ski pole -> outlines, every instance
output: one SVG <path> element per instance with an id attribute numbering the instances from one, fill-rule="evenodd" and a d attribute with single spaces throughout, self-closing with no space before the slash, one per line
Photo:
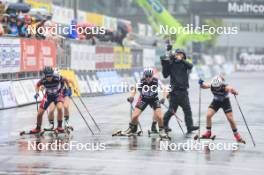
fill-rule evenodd
<path id="1" fill-rule="evenodd" d="M 177 121 L 183 122 L 182 119 L 177 116 L 175 112 L 172 114 L 176 117 Z M 161 104 L 167 109 L 169 109 L 169 107 L 165 104 Z"/>
<path id="2" fill-rule="evenodd" d="M 80 96 L 78 96 L 78 97 L 82 104 L 85 108 L 88 114 L 96 126 L 99 131 L 100 133 L 101 131 L 98 125 L 89 111 L 87 107 L 84 102 Z"/>
<path id="3" fill-rule="evenodd" d="M 253 137 L 249 128 L 246 120 L 241 108 L 237 98 L 236 95 L 234 95 L 237 105 L 241 114 L 247 129 L 250 135 L 252 142 L 255 148 L 256 145 Z"/>
<path id="4" fill-rule="evenodd" d="M 198 139 L 200 142 L 200 134 L 201 120 L 201 86 L 199 86 L 199 102 L 198 117 L 198 123 L 199 127 L 198 132 Z"/>
<path id="5" fill-rule="evenodd" d="M 174 113 L 173 115 L 176 117 L 176 120 L 180 129 L 181 129 L 183 135 L 185 136 L 184 130 L 183 129 L 180 123 L 181 122 L 183 121 L 177 116 L 175 112 Z M 165 104 L 162 105 L 166 107 L 165 108 L 169 109 L 169 107 Z"/>
<path id="6" fill-rule="evenodd" d="M 94 135 L 94 133 L 89 125 L 87 121 L 81 112 L 76 103 L 71 96 L 70 98 L 77 109 L 79 113 L 84 121 L 89 130 L 91 131 L 92 135 Z"/>
<path id="7" fill-rule="evenodd" d="M 131 120 L 132 118 L 132 113 L 134 110 L 133 104 L 130 102 L 131 116 Z M 138 124 L 141 131 L 143 131 L 141 125 L 139 121 L 138 120 Z"/>

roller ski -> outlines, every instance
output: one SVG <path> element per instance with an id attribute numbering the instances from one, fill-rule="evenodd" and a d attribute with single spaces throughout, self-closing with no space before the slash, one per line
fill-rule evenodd
<path id="1" fill-rule="evenodd" d="M 33 128 L 35 129 L 33 129 L 29 131 L 22 131 L 18 134 L 21 136 L 27 135 L 31 135 L 40 136 L 42 131 L 39 129 Z"/>
<path id="2" fill-rule="evenodd" d="M 237 134 L 234 134 L 235 140 L 238 142 L 236 143 L 241 143 L 246 144 L 246 141 L 242 139 L 242 138 L 239 133 L 235 133 Z"/>
<path id="3" fill-rule="evenodd" d="M 158 134 L 158 131 L 156 126 L 157 122 L 155 121 L 153 121 L 151 128 L 151 130 L 148 130 L 148 135 L 149 137 L 154 134 L 156 134 L 154 135 Z"/>
<path id="4" fill-rule="evenodd" d="M 135 125 L 131 123 L 130 122 L 129 127 L 127 130 L 123 131 L 119 130 L 113 133 L 112 136 L 129 136 L 127 137 L 134 136 L 140 136 L 144 133 L 143 132 L 142 130 L 138 131 L 137 130 L 137 125 Z"/>
<path id="5" fill-rule="evenodd" d="M 215 140 L 216 136 L 217 135 L 211 135 L 213 134 L 209 131 L 206 131 L 203 135 L 199 137 L 200 136 L 196 135 L 194 136 L 194 140 L 203 139 L 208 139 Z"/>
<path id="6" fill-rule="evenodd" d="M 166 140 L 171 140 L 171 138 L 172 137 L 168 136 L 168 132 L 167 134 L 163 128 L 162 129 L 160 128 L 159 132 L 159 136 L 161 141 Z"/>

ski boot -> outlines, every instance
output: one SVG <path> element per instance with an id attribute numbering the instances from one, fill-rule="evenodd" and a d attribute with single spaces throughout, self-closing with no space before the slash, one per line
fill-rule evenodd
<path id="1" fill-rule="evenodd" d="M 172 129 L 168 127 L 164 127 L 165 132 L 168 133 L 172 131 Z"/>
<path id="2" fill-rule="evenodd" d="M 194 140 L 201 139 L 209 139 L 214 140 L 216 136 L 211 134 L 213 133 L 212 132 L 208 130 L 203 134 L 202 135 L 200 138 L 198 135 L 196 135 L 194 136 Z"/>
<path id="3" fill-rule="evenodd" d="M 243 140 L 239 133 L 235 133 L 237 134 L 234 134 L 234 136 L 237 142 L 240 143 L 246 144 L 245 140 Z"/>
<path id="4" fill-rule="evenodd" d="M 148 136 L 150 137 L 151 134 L 157 134 L 158 132 L 156 125 L 158 123 L 155 121 L 152 122 L 151 130 L 148 130 Z"/>
<path id="5" fill-rule="evenodd" d="M 45 130 L 43 131 L 53 131 L 54 129 L 54 123 L 52 122 L 50 122 L 48 127 L 43 129 Z"/>
<path id="6" fill-rule="evenodd" d="M 129 128 L 127 130 L 123 131 L 120 130 L 112 134 L 112 136 L 130 136 L 136 134 L 137 134 L 137 125 L 130 123 L 129 124 Z"/>
<path id="7" fill-rule="evenodd" d="M 161 140 L 171 140 L 171 138 L 169 137 L 167 132 L 165 132 L 165 129 L 161 128 L 159 128 L 159 135 Z"/>
<path id="8" fill-rule="evenodd" d="M 29 131 L 22 131 L 18 134 L 21 136 L 26 135 L 36 135 L 41 133 L 41 129 L 35 128 Z"/>

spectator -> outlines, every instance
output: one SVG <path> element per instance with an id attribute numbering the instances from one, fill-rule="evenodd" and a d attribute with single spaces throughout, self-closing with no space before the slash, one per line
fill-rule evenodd
<path id="1" fill-rule="evenodd" d="M 3 14 L 2 18 L 0 22 L 2 23 L 3 31 L 4 29 L 4 34 L 7 34 L 9 32 L 7 31 L 8 25 L 9 15 L 7 14 Z"/>
<path id="2" fill-rule="evenodd" d="M 5 4 L 2 3 L 2 1 L 0 1 L 0 16 L 2 16 L 5 12 Z"/>
<path id="3" fill-rule="evenodd" d="M 17 21 L 16 16 L 17 18 L 16 14 L 12 13 L 11 15 L 10 13 L 10 20 L 8 24 L 7 31 L 8 29 L 8 34 L 12 36 L 18 36 L 18 32 Z"/>
<path id="4" fill-rule="evenodd" d="M 27 33 L 26 33 L 25 37 L 31 37 L 32 35 L 32 33 L 30 29 L 29 31 L 29 26 L 33 25 L 32 24 L 32 19 L 30 15 L 25 15 L 24 18 L 24 26 Z"/>
<path id="5" fill-rule="evenodd" d="M 72 20 L 71 23 L 71 27 L 70 25 L 69 31 L 68 38 L 72 39 L 76 39 L 78 37 L 77 30 L 77 21 L 76 20 Z"/>
<path id="6" fill-rule="evenodd" d="M 17 17 L 17 22 L 18 32 L 20 37 L 23 37 L 27 36 L 27 29 L 25 27 L 24 20 L 24 16 L 20 15 Z"/>

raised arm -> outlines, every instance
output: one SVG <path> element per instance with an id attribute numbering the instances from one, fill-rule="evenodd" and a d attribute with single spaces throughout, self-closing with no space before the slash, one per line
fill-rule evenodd
<path id="1" fill-rule="evenodd" d="M 231 94 L 238 95 L 238 91 L 234 88 L 228 85 L 225 87 L 226 92 L 233 93 Z"/>

